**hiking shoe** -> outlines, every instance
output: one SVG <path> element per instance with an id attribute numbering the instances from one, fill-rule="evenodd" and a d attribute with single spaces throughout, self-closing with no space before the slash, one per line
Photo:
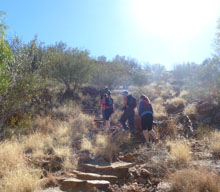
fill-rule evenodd
<path id="1" fill-rule="evenodd" d="M 146 143 L 145 141 L 145 145 L 149 148 L 153 147 L 152 146 L 150 143 Z"/>

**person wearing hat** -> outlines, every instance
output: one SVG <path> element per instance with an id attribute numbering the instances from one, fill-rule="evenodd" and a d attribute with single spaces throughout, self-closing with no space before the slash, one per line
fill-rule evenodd
<path id="1" fill-rule="evenodd" d="M 123 91 L 122 93 L 124 101 L 124 105 L 123 109 L 124 111 L 120 119 L 120 122 L 125 130 L 129 130 L 130 127 L 130 130 L 131 134 L 134 134 L 135 127 L 134 120 L 135 112 L 134 110 L 136 106 L 137 105 L 136 100 L 131 94 L 129 96 L 128 91 Z M 126 124 L 126 121 L 128 121 L 129 129 L 128 126 Z"/>

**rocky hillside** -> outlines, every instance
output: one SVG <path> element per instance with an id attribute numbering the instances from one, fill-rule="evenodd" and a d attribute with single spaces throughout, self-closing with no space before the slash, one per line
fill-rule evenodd
<path id="1" fill-rule="evenodd" d="M 195 98 L 186 91 L 176 91 L 172 87 L 160 89 L 153 84 L 140 90 L 136 88 L 131 89 L 133 95 L 138 99 L 142 92 L 150 96 L 154 111 L 154 126 L 160 142 L 149 147 L 145 145 L 140 125 L 140 120 L 137 115 L 135 119 L 136 128 L 134 137 L 127 131 L 123 131 L 118 121 L 121 114 L 120 110 L 122 98 L 117 92 L 113 95 L 116 109 L 111 121 L 111 128 L 107 131 L 102 125 L 102 121 L 99 116 L 97 102 L 97 91 L 87 89 L 82 97 L 81 105 L 71 102 L 46 112 L 42 111 L 33 123 L 33 131 L 27 135 L 10 141 L 1 142 L 0 157 L 0 167 L 1 191 L 35 191 L 47 192 L 74 191 L 85 191 L 138 192 L 142 191 L 151 192 L 203 191 L 220 192 L 220 133 L 218 129 L 220 124 L 220 108 L 217 102 L 210 97 Z"/>

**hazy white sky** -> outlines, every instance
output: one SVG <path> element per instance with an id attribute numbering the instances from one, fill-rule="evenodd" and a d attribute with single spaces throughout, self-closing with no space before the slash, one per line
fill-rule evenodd
<path id="1" fill-rule="evenodd" d="M 190 61 L 201 62 L 206 57 L 211 56 L 212 52 L 214 52 L 213 43 L 216 31 L 217 21 L 220 16 L 220 0 L 126 0 L 126 5 L 123 10 L 125 15 L 129 15 L 129 19 L 133 26 L 136 34 L 142 37 L 142 38 L 146 43 L 150 42 L 151 46 L 146 45 L 146 51 L 153 53 L 151 54 L 145 53 L 150 57 L 149 62 L 158 62 L 163 63 L 168 66 L 174 63 Z M 149 40 L 153 38 L 156 45 L 158 46 L 152 46 L 153 42 Z M 158 54 L 154 54 L 158 52 Z"/>
<path id="2" fill-rule="evenodd" d="M 9 34 L 16 34 L 23 37 L 24 41 L 30 41 L 37 34 L 40 41 L 50 44 L 59 41 L 63 41 L 73 47 L 78 47 L 84 49 L 88 49 L 93 57 L 97 57 L 103 55 L 111 59 L 117 54 L 135 58 L 140 62 L 160 63 L 170 68 L 175 64 L 189 61 L 192 62 L 200 63 L 206 58 L 211 56 L 214 52 L 213 43 L 215 36 L 218 18 L 220 17 L 220 0 L 36 0 L 21 0 L 17 1 L 13 0 L 0 0 L 0 10 L 7 12 L 8 18 L 6 21 L 10 28 Z"/>

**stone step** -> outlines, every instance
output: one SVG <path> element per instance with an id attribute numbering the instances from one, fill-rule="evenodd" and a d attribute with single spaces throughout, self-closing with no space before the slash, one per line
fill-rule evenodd
<path id="1" fill-rule="evenodd" d="M 70 179 L 65 179 L 61 184 L 60 188 L 61 190 L 71 192 L 69 191 L 79 192 L 83 191 L 87 192 L 94 191 L 94 187 L 100 190 L 102 190 L 107 191 L 110 185 L 110 182 L 105 180 L 84 180 L 73 178 L 68 178 Z"/>
<path id="2" fill-rule="evenodd" d="M 105 180 L 88 180 L 87 183 L 88 186 L 92 188 L 93 187 L 95 187 L 101 190 L 107 191 L 106 190 L 106 188 L 107 190 L 110 185 L 110 182 Z"/>
<path id="3" fill-rule="evenodd" d="M 84 164 L 80 165 L 79 170 L 81 170 L 85 172 L 98 173 L 98 174 L 111 175 L 117 176 L 120 179 L 126 178 L 129 175 L 128 170 L 128 169 L 134 165 L 133 163 L 123 162 L 119 161 L 121 162 L 116 162 L 111 164 L 107 166 L 102 166 L 90 164 Z"/>
<path id="4" fill-rule="evenodd" d="M 61 184 L 60 189 L 66 191 L 75 190 L 73 191 L 87 190 L 86 187 L 87 189 L 86 183 L 87 185 L 87 181 L 82 180 L 74 178 L 71 178 L 63 180 Z"/>
<path id="5" fill-rule="evenodd" d="M 102 175 L 95 173 L 87 173 L 79 171 L 78 171 L 75 170 L 71 172 L 74 173 L 77 177 L 78 179 L 87 180 L 106 180 L 110 182 L 111 183 L 115 183 L 117 180 L 118 179 L 117 176 L 109 175 Z"/>

